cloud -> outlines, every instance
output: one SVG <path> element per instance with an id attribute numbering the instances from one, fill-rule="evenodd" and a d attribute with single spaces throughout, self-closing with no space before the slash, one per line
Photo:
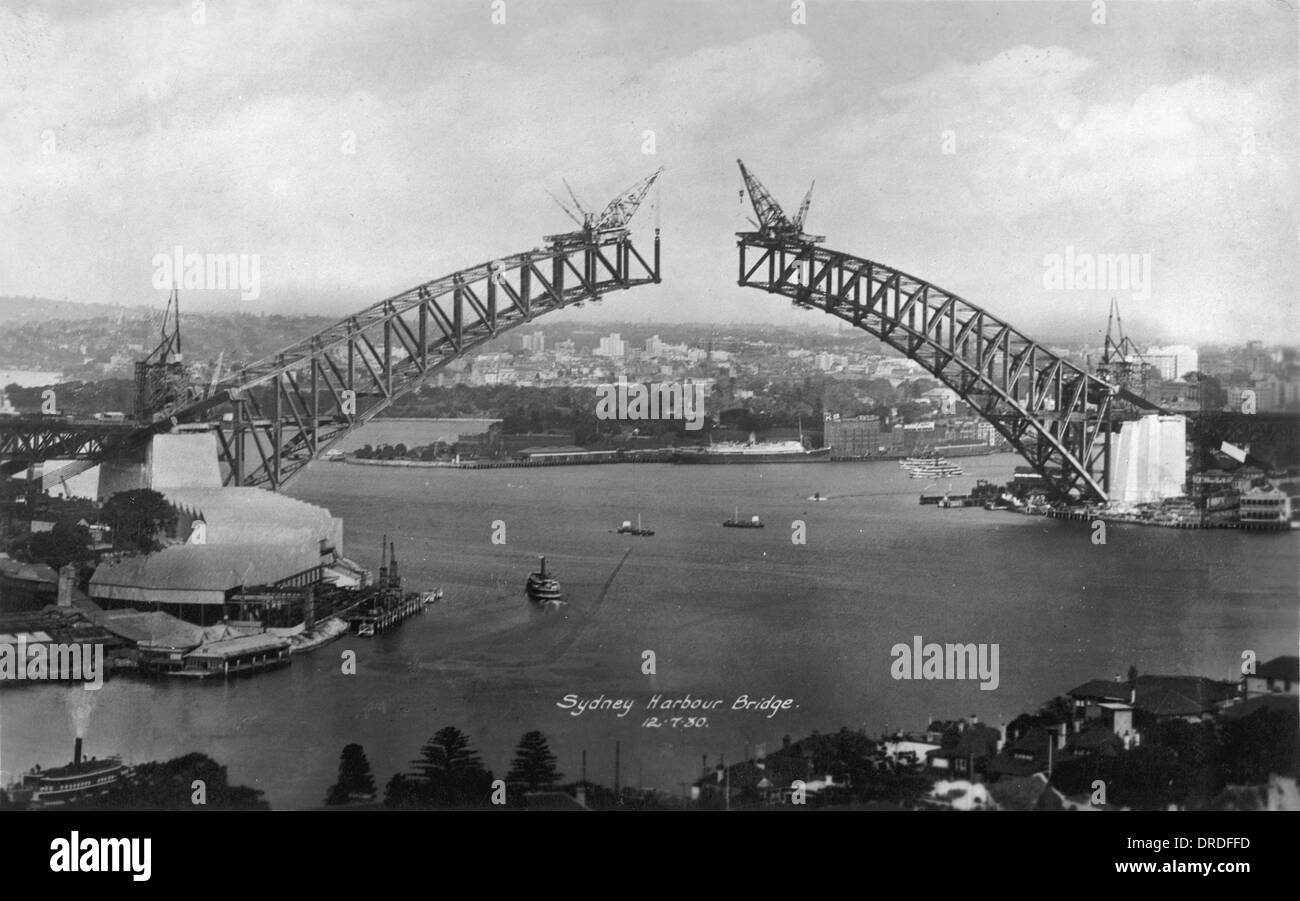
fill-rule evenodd
<path id="1" fill-rule="evenodd" d="M 995 4 L 962 5 L 961 53 L 950 53 L 945 31 L 907 29 L 908 8 L 882 7 L 871 56 L 877 68 L 861 69 L 859 48 L 827 28 L 850 8 L 829 5 L 804 28 L 693 3 L 612 9 L 566 4 L 509 4 L 509 25 L 493 26 L 484 4 L 208 3 L 205 25 L 194 24 L 191 3 L 151 2 L 0 15 L 0 193 L 9 232 L 0 243 L 0 292 L 127 302 L 147 300 L 152 255 L 179 243 L 199 251 L 260 253 L 264 309 L 345 311 L 426 278 L 535 244 L 568 222 L 545 195 L 565 178 L 594 207 L 660 165 L 669 169 L 662 183 L 666 281 L 656 292 L 682 318 L 749 316 L 763 303 L 735 289 L 730 257 L 739 215 L 734 157 L 743 156 L 786 204 L 796 204 L 808 180 L 819 179 L 809 226 L 849 251 L 880 257 L 1014 317 L 1049 322 L 1059 301 L 1040 297 L 1042 255 L 1068 243 L 1099 252 L 1153 252 L 1156 279 L 1152 312 L 1169 320 L 1189 298 L 1204 306 L 1206 323 L 1234 317 L 1230 299 L 1244 291 L 1262 299 L 1260 323 L 1282 326 L 1280 288 L 1295 281 L 1295 73 L 1267 57 L 1244 67 L 1208 63 L 1171 78 L 1168 65 L 1058 28 L 1056 44 L 1007 43 Z M 1256 9 L 1247 16 L 1221 9 L 1246 34 L 1273 21 Z M 658 315 L 662 307 L 632 299 L 618 307 Z M 646 131 L 654 133 L 656 154 L 642 153 Z M 950 131 L 957 153 L 941 152 Z"/>

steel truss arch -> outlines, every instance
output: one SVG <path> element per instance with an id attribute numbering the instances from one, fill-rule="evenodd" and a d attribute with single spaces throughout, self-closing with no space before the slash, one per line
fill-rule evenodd
<path id="1" fill-rule="evenodd" d="M 418 285 L 375 304 L 267 358 L 236 371 L 212 387 L 206 397 L 163 412 L 146 430 L 150 435 L 204 422 L 217 434 L 224 484 L 262 486 L 278 491 L 314 459 L 419 386 L 436 371 L 502 333 L 556 310 L 600 300 L 610 292 L 660 282 L 658 228 L 649 262 L 636 250 L 627 231 L 603 234 L 588 242 L 566 241 L 482 263 Z"/>
<path id="2" fill-rule="evenodd" d="M 894 267 L 810 243 L 771 238 L 758 233 L 739 233 L 739 285 L 789 297 L 797 305 L 829 313 L 869 333 L 915 361 L 957 394 L 988 422 L 1063 496 L 1099 501 L 1107 500 L 1111 437 L 1118 425 L 1114 403 L 1119 389 L 1044 348 L 1001 319 L 954 294 Z"/>

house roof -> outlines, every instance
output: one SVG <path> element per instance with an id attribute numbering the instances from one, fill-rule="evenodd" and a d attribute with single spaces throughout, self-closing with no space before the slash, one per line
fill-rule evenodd
<path id="1" fill-rule="evenodd" d="M 0 573 L 12 579 L 26 581 L 57 583 L 58 579 L 58 573 L 47 565 L 39 563 L 24 563 L 8 559 L 0 559 Z"/>
<path id="2" fill-rule="evenodd" d="M 1185 716 L 1203 713 L 1234 697 L 1238 690 L 1235 683 L 1217 681 L 1199 676 L 1176 676 L 1140 675 L 1137 680 L 1134 707 L 1143 712 L 1158 716 Z M 1080 700 L 1129 702 L 1130 690 L 1129 683 L 1097 679 L 1090 681 L 1069 691 L 1067 695 Z"/>
<path id="3" fill-rule="evenodd" d="M 170 546 L 154 554 L 105 561 L 99 565 L 91 579 L 92 595 L 97 587 L 119 586 L 137 589 L 227 591 L 236 587 L 268 584 L 303 570 L 320 561 L 318 551 L 263 545 L 187 545 Z"/>
<path id="4" fill-rule="evenodd" d="M 968 757 L 979 759 L 995 755 L 1001 736 L 998 730 L 983 724 L 975 724 L 966 728 L 961 734 L 956 744 L 927 753 L 927 757 L 957 758 Z"/>
<path id="5" fill-rule="evenodd" d="M 98 625 L 116 635 L 146 648 L 192 648 L 198 646 L 203 639 L 203 629 L 162 612 L 139 612 L 128 610 L 92 614 L 90 618 Z"/>
<path id="6" fill-rule="evenodd" d="M 1300 708 L 1300 702 L 1295 695 L 1279 693 L 1273 693 L 1254 697 L 1224 709 L 1221 715 L 1224 719 L 1238 719 L 1250 716 L 1262 710 L 1285 712 L 1297 712 Z"/>
<path id="7" fill-rule="evenodd" d="M 1156 715 L 1190 715 L 1207 711 L 1237 696 L 1239 687 L 1234 683 L 1219 681 L 1199 676 L 1139 676 L 1135 708 Z"/>
<path id="8" fill-rule="evenodd" d="M 282 650 L 289 647 L 290 643 L 286 640 L 269 634 L 254 634 L 205 644 L 187 656 L 197 658 L 226 658 L 243 654 Z"/>
<path id="9" fill-rule="evenodd" d="M 1081 752 L 1093 752 L 1112 757 L 1120 752 L 1124 746 L 1123 740 L 1108 727 L 1099 723 L 1093 723 L 1074 734 L 1069 735 L 1066 742 L 1066 748 Z"/>
<path id="10" fill-rule="evenodd" d="M 1068 696 L 1082 700 L 1103 700 L 1128 701 L 1131 693 L 1127 682 L 1113 680 L 1093 679 L 1067 692 Z"/>
<path id="11" fill-rule="evenodd" d="M 1300 682 L 1300 657 L 1294 656 L 1279 656 L 1259 666 L 1255 674 L 1256 678 L 1284 680 L 1294 682 Z"/>
<path id="12" fill-rule="evenodd" d="M 1015 778 L 1027 777 L 1046 769 L 1046 758 L 1044 754 L 1043 760 L 1026 760 L 1013 757 L 1004 750 L 988 761 L 985 768 L 988 774 L 996 776 Z"/>

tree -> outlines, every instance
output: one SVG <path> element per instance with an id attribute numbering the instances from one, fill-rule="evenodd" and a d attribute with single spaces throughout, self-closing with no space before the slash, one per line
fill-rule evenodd
<path id="1" fill-rule="evenodd" d="M 413 802 L 421 806 L 448 807 L 486 806 L 491 790 L 492 774 L 484 768 L 478 755 L 470 746 L 468 738 L 460 730 L 449 726 L 438 731 L 423 747 L 420 758 L 412 762 L 415 772 L 406 778 L 412 784 L 408 803 Z"/>
<path id="2" fill-rule="evenodd" d="M 546 739 L 540 731 L 529 731 L 523 735 L 516 749 L 516 755 L 512 767 L 507 776 L 507 781 L 524 783 L 529 791 L 535 791 L 541 788 L 549 788 L 560 781 L 562 776 L 555 768 L 557 758 L 551 753 Z"/>
<path id="3" fill-rule="evenodd" d="M 148 810 L 267 810 L 271 807 L 262 797 L 263 791 L 246 786 L 229 785 L 226 768 L 204 754 L 191 753 L 168 761 L 139 764 L 103 796 L 80 803 L 75 806 L 93 809 Z M 203 801 L 201 805 L 195 802 L 195 781 L 203 782 Z"/>
<path id="4" fill-rule="evenodd" d="M 329 789 L 325 801 L 325 805 L 340 805 L 359 798 L 370 799 L 374 797 L 376 790 L 372 772 L 362 746 L 356 743 L 350 743 L 343 748 L 341 755 L 337 782 Z"/>
<path id="5" fill-rule="evenodd" d="M 177 518 L 176 511 L 161 493 L 149 489 L 134 489 L 112 495 L 105 503 L 100 515 L 100 521 L 111 526 L 113 533 L 114 549 L 148 554 L 162 548 L 157 536 L 175 529 Z"/>
<path id="6" fill-rule="evenodd" d="M 29 560 L 45 564 L 56 570 L 69 563 L 80 564 L 90 561 L 94 555 L 89 549 L 91 538 L 89 530 L 85 526 L 57 521 L 50 531 L 31 534 L 15 548 Z"/>

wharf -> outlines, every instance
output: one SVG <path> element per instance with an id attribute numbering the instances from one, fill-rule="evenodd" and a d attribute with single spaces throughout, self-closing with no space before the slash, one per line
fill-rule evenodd
<path id="1" fill-rule="evenodd" d="M 359 609 L 344 616 L 350 629 L 360 636 L 373 636 L 396 626 L 412 616 L 419 614 L 442 598 L 442 590 L 402 594 L 392 592 L 381 592 L 362 604 Z"/>

